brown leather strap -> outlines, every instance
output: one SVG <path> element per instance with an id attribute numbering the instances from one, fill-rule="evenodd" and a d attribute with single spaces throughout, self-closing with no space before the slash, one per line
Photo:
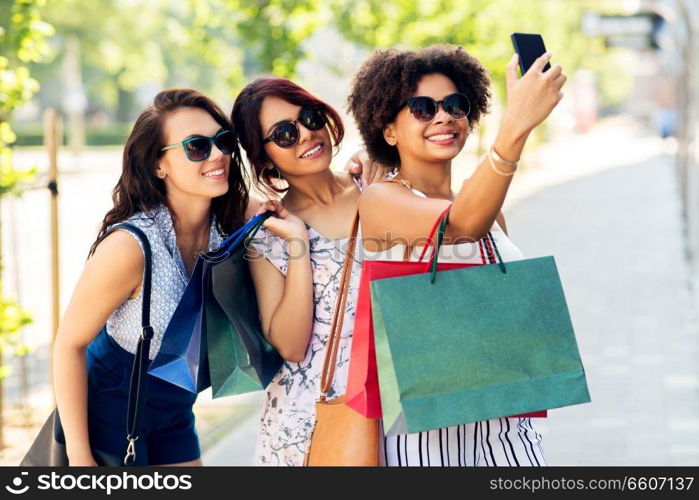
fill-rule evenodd
<path id="1" fill-rule="evenodd" d="M 354 218 L 343 264 L 342 273 L 339 284 L 338 293 L 332 319 L 330 332 L 328 341 L 326 345 L 326 352 L 321 377 L 321 387 L 320 400 L 324 400 L 332 385 L 336 363 L 340 340 L 353 265 L 357 236 L 359 225 L 359 213 L 357 209 Z"/>

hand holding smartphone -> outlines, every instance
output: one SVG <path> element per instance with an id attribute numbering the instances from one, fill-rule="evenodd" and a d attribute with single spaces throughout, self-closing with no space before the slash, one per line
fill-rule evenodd
<path id="1" fill-rule="evenodd" d="M 519 64 L 522 76 L 526 73 L 535 60 L 546 52 L 542 36 L 540 34 L 512 33 L 511 38 L 514 48 L 519 57 Z M 550 64 L 547 62 L 543 69 L 544 72 L 551 68 Z"/>
<path id="2" fill-rule="evenodd" d="M 559 103 L 563 95 L 561 89 L 566 80 L 560 65 L 551 66 L 549 62 L 551 55 L 546 50 L 541 36 L 537 34 L 513 33 L 511 39 L 519 58 L 519 64 L 522 76 L 518 77 L 514 57 L 506 68 L 507 90 L 507 105 L 502 130 L 503 136 L 513 138 L 515 143 L 525 140 L 529 133 L 541 123 Z M 521 149 L 523 142 L 516 147 Z M 513 153 L 511 157 L 518 157 Z M 507 147 L 500 144 L 501 148 Z"/>

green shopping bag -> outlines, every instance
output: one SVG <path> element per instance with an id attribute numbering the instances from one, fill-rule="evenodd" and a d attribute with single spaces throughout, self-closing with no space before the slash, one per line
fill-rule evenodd
<path id="1" fill-rule="evenodd" d="M 209 364 L 209 373 L 214 398 L 240 394 L 264 389 L 277 373 L 284 361 L 276 350 L 265 338 L 260 323 L 255 289 L 246 256 L 246 247 L 264 221 L 260 221 L 248 234 L 241 245 L 237 246 L 230 254 L 211 263 L 211 271 L 208 276 L 209 281 L 204 287 L 206 291 L 205 305 L 205 322 L 204 329 L 206 333 Z"/>
<path id="2" fill-rule="evenodd" d="M 553 256 L 503 263 L 495 246 L 499 263 L 437 272 L 437 256 L 448 221 L 447 212 L 441 222 L 429 273 L 371 281 L 372 311 L 384 428 L 387 434 L 411 433 L 484 420 L 589 402 L 590 398 L 583 368 L 559 275 Z"/>

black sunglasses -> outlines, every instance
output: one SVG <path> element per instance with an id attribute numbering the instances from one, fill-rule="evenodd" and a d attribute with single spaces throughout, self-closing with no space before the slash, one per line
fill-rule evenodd
<path id="1" fill-rule="evenodd" d="M 188 159 L 193 162 L 199 162 L 204 161 L 210 157 L 213 143 L 225 155 L 231 154 L 235 151 L 236 145 L 236 137 L 234 131 L 229 129 L 220 129 L 214 136 L 210 137 L 198 135 L 191 136 L 179 143 L 163 147 L 160 151 L 164 151 L 181 146 L 182 146 Z"/>
<path id="2" fill-rule="evenodd" d="M 286 149 L 290 148 L 297 144 L 300 138 L 300 131 L 298 127 L 297 122 L 301 123 L 306 129 L 313 131 L 319 130 L 325 126 L 326 122 L 326 116 L 324 110 L 318 106 L 305 106 L 300 109 L 297 120 L 285 120 L 278 123 L 274 128 L 269 136 L 263 140 L 263 145 L 273 141 L 279 147 Z"/>
<path id="3" fill-rule="evenodd" d="M 470 102 L 466 95 L 457 92 L 444 97 L 444 99 L 439 101 L 427 96 L 417 96 L 408 98 L 406 104 L 409 108 L 412 115 L 416 120 L 423 123 L 427 123 L 432 121 L 438 112 L 438 106 L 441 104 L 445 112 L 455 119 L 460 120 L 467 118 L 470 111 Z"/>

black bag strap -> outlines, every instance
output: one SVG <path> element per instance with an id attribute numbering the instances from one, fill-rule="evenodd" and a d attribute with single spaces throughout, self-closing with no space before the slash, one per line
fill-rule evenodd
<path id="1" fill-rule="evenodd" d="M 141 242 L 144 254 L 144 277 L 142 285 L 142 331 L 138 342 L 130 379 L 127 415 L 127 436 L 128 444 L 123 463 L 127 466 L 135 460 L 135 443 L 138 438 L 142 428 L 143 416 L 146 400 L 146 383 L 150 346 L 154 331 L 150 323 L 151 288 L 152 282 L 152 257 L 151 248 L 146 234 L 140 228 L 128 223 L 121 223 L 113 226 L 100 237 L 95 247 L 107 236 L 116 230 L 122 229 L 127 230 L 137 237 Z"/>

